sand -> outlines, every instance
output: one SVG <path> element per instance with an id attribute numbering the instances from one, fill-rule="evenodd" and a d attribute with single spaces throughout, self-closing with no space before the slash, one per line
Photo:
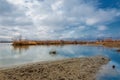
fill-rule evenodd
<path id="1" fill-rule="evenodd" d="M 38 63 L 34 63 L 26 65 L 22 65 L 17 67 L 14 67 L 6 69 L 1 69 L 0 72 L 0 80 L 94 80 L 96 79 L 96 75 L 99 70 L 100 70 L 101 66 L 107 64 L 109 61 L 109 59 L 105 57 L 101 56 L 97 56 L 93 57 L 89 57 L 77 58 L 61 60 L 57 61 Z"/>

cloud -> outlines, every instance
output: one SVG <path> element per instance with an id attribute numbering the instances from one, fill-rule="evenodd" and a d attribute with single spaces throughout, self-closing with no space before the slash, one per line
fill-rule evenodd
<path id="1" fill-rule="evenodd" d="M 0 10 L 1 14 L 0 15 L 0 25 L 5 26 L 16 26 L 17 25 L 22 26 L 31 25 L 31 23 L 29 19 L 28 21 L 29 17 L 28 19 L 22 11 L 24 11 L 19 9 L 18 10 L 17 6 L 13 5 L 13 4 L 8 2 L 5 0 L 0 0 Z"/>
<path id="2" fill-rule="evenodd" d="M 0 38 L 4 38 L 9 39 L 12 37 L 8 36 L 0 36 Z"/>
<path id="3" fill-rule="evenodd" d="M 107 29 L 107 26 L 100 26 L 99 25 L 98 30 L 103 31 Z"/>
<path id="4" fill-rule="evenodd" d="M 6 0 L 0 0 L 0 13 L 1 11 L 0 18 L 0 31 L 1 29 L 0 35 L 5 36 L 7 36 L 12 37 L 12 36 L 15 32 L 14 28 L 17 26 L 22 29 L 23 28 L 27 26 L 32 26 L 32 24 L 31 20 L 27 17 L 26 16 L 24 12 L 22 11 L 24 10 L 21 10 L 11 3 L 10 3 Z M 3 38 L 5 38 L 4 36 Z"/>
<path id="5" fill-rule="evenodd" d="M 99 3 L 97 0 L 96 1 L 80 0 L 70 0 L 69 2 L 65 0 L 19 0 L 21 1 L 15 0 L 2 0 L 0 1 L 4 4 L 3 8 L 0 8 L 0 12 L 4 12 L 3 13 L 0 17 L 0 28 L 2 28 L 2 26 L 9 28 L 8 33 L 10 32 L 12 33 L 17 32 L 24 36 L 25 37 L 31 39 L 54 39 L 73 38 L 81 38 L 85 37 L 94 36 L 96 32 L 100 33 L 102 31 L 104 31 L 110 28 L 106 25 L 116 20 L 117 17 L 120 16 L 120 11 L 116 9 L 112 8 L 113 9 L 103 9 L 98 7 Z M 17 27 L 19 29 L 14 29 Z"/>

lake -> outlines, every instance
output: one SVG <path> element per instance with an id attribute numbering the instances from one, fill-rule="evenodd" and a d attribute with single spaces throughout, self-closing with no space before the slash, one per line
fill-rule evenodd
<path id="1" fill-rule="evenodd" d="M 10 44 L 6 43 L 0 43 L 0 68 L 5 67 L 10 67 L 10 66 L 23 64 L 35 62 L 46 61 L 51 61 L 65 59 L 70 58 L 74 58 L 85 57 L 101 55 L 105 56 L 110 58 L 112 60 L 106 65 L 102 66 L 101 70 L 98 72 L 97 76 L 97 80 L 120 80 L 120 53 L 115 50 L 116 49 L 107 48 L 100 46 L 95 46 L 79 45 L 62 45 L 56 46 L 58 45 L 44 46 L 46 45 L 40 46 L 27 46 L 15 47 Z M 49 53 L 52 51 L 56 51 L 56 53 L 54 54 Z M 115 65 L 115 67 L 113 70 L 112 66 Z"/>

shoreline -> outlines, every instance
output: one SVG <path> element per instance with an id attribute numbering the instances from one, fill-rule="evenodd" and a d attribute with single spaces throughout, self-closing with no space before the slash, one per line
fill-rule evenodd
<path id="1" fill-rule="evenodd" d="M 108 63 L 109 61 L 109 59 L 105 57 L 101 56 L 96 56 L 92 57 L 88 57 L 76 58 L 61 60 L 56 61 L 52 61 L 48 62 L 50 61 L 40 63 L 36 62 L 38 63 L 24 64 L 26 65 L 16 66 L 11 68 L 3 69 L 0 70 L 0 80 L 95 80 L 97 72 L 98 72 L 102 65 L 104 65 Z"/>
<path id="2" fill-rule="evenodd" d="M 96 46 L 100 46 L 114 48 L 120 48 L 120 40 L 112 40 L 108 41 L 110 40 L 106 41 L 69 41 L 59 40 L 45 41 L 34 41 L 26 40 L 23 40 L 19 41 L 13 41 L 12 44 L 13 47 L 25 46 L 29 46 L 34 45 L 34 46 L 39 45 L 87 45 Z"/>

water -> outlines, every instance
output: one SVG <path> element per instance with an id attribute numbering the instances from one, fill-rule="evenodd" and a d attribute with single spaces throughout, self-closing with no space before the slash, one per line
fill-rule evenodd
<path id="1" fill-rule="evenodd" d="M 115 49 L 107 48 L 105 48 L 101 46 L 88 46 L 76 45 L 72 45 L 56 46 L 30 46 L 14 47 L 10 45 L 12 44 L 8 44 L 0 43 L 0 67 L 8 67 L 10 66 L 23 64 L 28 63 L 34 62 L 47 61 L 57 60 L 70 58 L 91 56 L 102 55 L 110 58 L 111 60 L 108 64 L 103 66 L 97 75 L 97 80 L 120 80 L 120 53 L 115 51 Z M 51 51 L 56 51 L 56 54 L 50 54 Z M 113 65 L 115 65 L 115 69 L 112 68 Z"/>

